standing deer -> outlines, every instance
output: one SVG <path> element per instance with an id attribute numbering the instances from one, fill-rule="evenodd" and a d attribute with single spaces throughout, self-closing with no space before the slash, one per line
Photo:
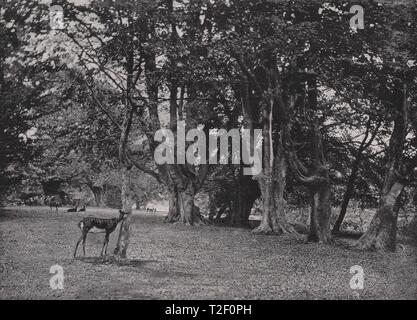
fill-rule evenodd
<path id="1" fill-rule="evenodd" d="M 117 226 L 124 218 L 128 213 L 119 210 L 120 214 L 118 218 L 106 219 L 92 217 L 88 217 L 81 220 L 78 224 L 78 226 L 81 230 L 82 234 L 76 245 L 74 253 L 74 257 L 76 257 L 77 250 L 79 245 L 82 240 L 83 242 L 83 252 L 85 257 L 85 244 L 87 235 L 90 231 L 94 231 L 99 230 L 99 232 L 105 233 L 105 238 L 101 254 L 103 257 L 103 253 L 107 254 L 107 250 L 109 239 L 110 234 L 115 230 Z"/>

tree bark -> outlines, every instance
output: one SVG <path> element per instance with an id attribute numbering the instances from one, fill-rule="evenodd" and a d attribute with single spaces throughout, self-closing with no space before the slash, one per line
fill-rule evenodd
<path id="1" fill-rule="evenodd" d="M 130 169 L 124 166 L 122 169 L 122 210 L 128 214 L 121 223 L 118 239 L 117 245 L 114 251 L 114 255 L 121 258 L 125 259 L 127 255 L 127 251 L 129 243 L 130 227 L 131 218 L 132 214 L 132 208 L 133 202 L 132 195 L 130 187 Z"/>
<path id="2" fill-rule="evenodd" d="M 311 139 L 311 149 L 312 167 L 309 171 L 299 159 L 295 151 L 290 135 L 290 125 L 286 125 L 285 130 L 286 141 L 290 147 L 287 151 L 288 162 L 296 179 L 308 186 L 312 195 L 311 212 L 310 231 L 308 237 L 308 241 L 323 243 L 327 243 L 331 242 L 330 221 L 331 210 L 330 197 L 331 194 L 329 170 L 326 159 L 325 159 L 321 133 L 319 129 L 319 123 L 316 115 L 310 125 Z M 309 109 L 314 112 L 317 112 L 317 87 L 316 76 L 312 75 L 307 82 L 308 86 L 307 99 Z"/>
<path id="3" fill-rule="evenodd" d="M 331 213 L 330 198 L 331 193 L 330 190 L 330 185 L 327 183 L 323 183 L 319 185 L 314 187 L 313 189 L 311 214 L 310 231 L 308 237 L 308 241 L 323 243 L 328 243 L 331 241 L 330 226 L 330 217 Z"/>
<path id="4" fill-rule="evenodd" d="M 296 231 L 289 225 L 285 216 L 284 196 L 286 167 L 285 164 L 285 154 L 283 146 L 283 129 L 279 130 L 279 123 L 283 121 L 281 118 L 276 124 L 274 120 L 280 112 L 277 110 L 280 106 L 281 96 L 281 84 L 279 78 L 279 73 L 276 68 L 276 59 L 272 54 L 268 56 L 267 70 L 261 80 L 257 78 L 251 69 L 247 65 L 244 56 L 237 54 L 236 59 L 242 71 L 241 82 L 240 97 L 242 101 L 242 109 L 246 124 L 252 131 L 254 124 L 254 118 L 255 112 L 260 110 L 263 126 L 263 173 L 253 178 L 258 181 L 262 196 L 263 206 L 263 214 L 261 224 L 252 231 L 258 234 L 271 234 L 292 233 Z M 256 107 L 251 98 L 251 84 L 263 96 L 260 102 L 257 98 Z M 250 142 L 254 145 L 254 140 Z"/>
<path id="5" fill-rule="evenodd" d="M 330 224 L 331 208 L 330 198 L 331 198 L 330 182 L 329 169 L 324 154 L 324 149 L 322 139 L 322 135 L 319 128 L 319 122 L 316 115 L 311 126 L 312 141 L 311 150 L 313 161 L 313 170 L 314 174 L 318 179 L 311 184 L 310 188 L 313 194 L 311 215 L 310 230 L 308 238 L 309 241 L 324 243 L 329 243 L 331 240 Z M 318 100 L 317 83 L 316 77 L 314 76 L 308 80 L 308 98 L 309 108 L 313 111 L 317 111 Z"/>
<path id="6" fill-rule="evenodd" d="M 91 189 L 93 193 L 95 200 L 97 208 L 98 207 L 104 207 L 104 191 L 102 187 L 93 186 Z"/>
<path id="7" fill-rule="evenodd" d="M 379 130 L 380 124 L 376 127 L 371 137 L 368 142 L 369 132 L 371 128 L 371 117 L 368 122 L 365 134 L 361 144 L 358 149 L 356 155 L 348 181 L 341 206 L 341 209 L 337 220 L 333 228 L 332 233 L 337 235 L 340 231 L 340 228 L 342 224 L 345 217 L 350 200 L 352 198 L 355 185 L 360 167 L 363 157 L 363 152 L 371 145 L 375 138 Z"/>
<path id="8" fill-rule="evenodd" d="M 179 198 L 179 195 L 176 188 L 174 186 L 169 192 L 169 209 L 168 214 L 165 218 L 165 222 L 170 223 L 174 223 L 179 221 L 181 216 L 178 198 Z"/>
<path id="9" fill-rule="evenodd" d="M 352 197 L 359 169 L 360 158 L 356 158 L 355 162 L 353 165 L 351 173 L 347 184 L 345 193 L 344 194 L 340 212 L 338 217 L 333 227 L 332 232 L 333 234 L 337 234 L 340 232 L 340 228 L 342 224 L 345 217 L 350 200 Z"/>
<path id="10" fill-rule="evenodd" d="M 367 231 L 359 240 L 357 246 L 360 249 L 367 250 L 396 251 L 396 240 L 397 226 L 398 210 L 395 210 L 395 204 L 398 197 L 404 187 L 402 183 L 394 182 L 388 192 L 387 192 L 381 196 L 380 203 L 376 213 Z"/>
<path id="11" fill-rule="evenodd" d="M 188 183 L 186 187 L 178 192 L 179 198 L 180 216 L 180 220 L 183 224 L 190 225 L 202 224 L 204 222 L 201 216 L 199 208 L 195 206 L 194 201 L 197 191 L 193 183 Z"/>
<path id="12" fill-rule="evenodd" d="M 357 248 L 365 250 L 396 251 L 397 220 L 398 212 L 396 208 L 397 199 L 400 195 L 405 185 L 403 178 L 401 174 L 403 163 L 403 151 L 406 139 L 409 120 L 408 118 L 409 100 L 408 84 L 403 80 L 402 87 L 402 96 L 401 103 L 397 108 L 394 122 L 394 126 L 386 156 L 387 160 L 385 177 L 378 209 L 370 224 L 369 228 L 362 237 L 358 240 Z"/>
<path id="13" fill-rule="evenodd" d="M 232 209 L 230 213 L 230 217 L 227 222 L 232 226 L 245 228 L 249 227 L 249 218 L 251 211 L 253 205 L 256 200 L 261 194 L 258 183 L 249 176 L 244 176 L 243 173 L 242 166 L 239 171 L 239 174 L 237 182 L 237 191 L 234 197 L 233 202 Z"/>
<path id="14" fill-rule="evenodd" d="M 128 145 L 129 135 L 132 127 L 133 117 L 138 107 L 130 104 L 128 100 L 127 100 L 125 105 L 130 106 L 130 112 L 126 112 L 124 119 L 122 128 L 123 128 L 120 138 L 119 147 L 119 157 L 121 165 L 121 173 L 122 183 L 121 190 L 122 210 L 127 213 L 127 214 L 121 223 L 117 245 L 114 251 L 114 255 L 120 258 L 125 259 L 127 255 L 127 250 L 129 243 L 129 233 L 131 217 L 132 215 L 133 195 L 131 190 L 130 173 L 132 166 L 131 160 L 129 159 L 128 152 Z M 131 82 L 129 75 L 127 83 L 128 82 L 127 88 L 131 88 L 129 84 Z"/>
<path id="15" fill-rule="evenodd" d="M 264 173 L 260 176 L 256 177 L 259 183 L 263 201 L 263 211 L 261 224 L 253 230 L 254 233 L 259 234 L 277 234 L 296 233 L 292 226 L 289 224 L 285 215 L 285 206 L 284 193 L 286 185 L 286 174 L 287 170 L 284 151 L 282 143 L 282 135 L 280 136 L 277 149 L 277 153 L 271 169 L 270 162 L 268 154 L 264 162 Z M 267 142 L 265 148 L 267 153 L 269 150 L 268 143 Z"/>
<path id="16" fill-rule="evenodd" d="M 166 218 L 166 222 L 176 223 L 175 222 L 191 225 L 205 223 L 205 220 L 201 216 L 199 208 L 195 206 L 194 201 L 196 195 L 203 183 L 208 171 L 208 166 L 202 166 L 198 172 L 192 171 L 182 165 L 166 165 L 166 170 L 168 178 L 167 182 L 170 192 L 170 204 L 169 213 Z"/>

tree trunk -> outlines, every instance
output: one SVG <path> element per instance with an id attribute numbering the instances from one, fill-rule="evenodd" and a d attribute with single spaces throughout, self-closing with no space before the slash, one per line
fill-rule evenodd
<path id="1" fill-rule="evenodd" d="M 264 162 L 264 174 L 260 176 L 256 177 L 259 183 L 263 201 L 263 212 L 261 224 L 252 232 L 259 234 L 271 234 L 294 233 L 296 232 L 288 222 L 285 215 L 285 205 L 284 194 L 286 183 L 286 176 L 287 168 L 285 160 L 285 155 L 282 143 L 282 134 L 278 142 L 277 155 L 273 163 L 273 167 L 270 166 L 269 156 L 267 156 Z M 268 143 L 266 143 L 265 149 L 269 151 Z"/>
<path id="2" fill-rule="evenodd" d="M 361 159 L 361 157 L 356 159 L 354 164 L 353 165 L 352 171 L 349 178 L 346 189 L 341 206 L 341 209 L 332 231 L 333 234 L 337 234 L 340 232 L 340 228 L 342 224 L 345 217 L 350 200 L 352 197 L 358 172 L 359 170 L 359 166 Z"/>
<path id="3" fill-rule="evenodd" d="M 114 251 L 114 255 L 120 258 L 125 259 L 127 255 L 127 251 L 129 243 L 130 228 L 130 224 L 132 213 L 132 207 L 133 203 L 131 190 L 130 187 L 130 170 L 126 167 L 122 167 L 122 201 L 123 211 L 129 214 L 125 218 L 121 223 L 117 245 Z"/>
<path id="4" fill-rule="evenodd" d="M 296 179 L 308 186 L 312 194 L 310 231 L 307 240 L 322 243 L 327 243 L 331 241 L 330 223 L 331 207 L 330 200 L 331 196 L 329 170 L 325 156 L 321 133 L 319 129 L 319 122 L 316 115 L 310 125 L 311 139 L 311 151 L 312 167 L 310 170 L 305 167 L 296 154 L 294 146 L 290 136 L 290 125 L 284 127 L 288 143 L 290 147 L 287 153 L 288 162 Z M 316 76 L 314 75 L 308 79 L 307 103 L 311 111 L 317 112 L 317 83 Z"/>
<path id="5" fill-rule="evenodd" d="M 371 249 L 385 251 L 390 251 L 394 252 L 396 249 L 396 240 L 397 226 L 398 210 L 395 210 L 395 205 L 398 197 L 402 191 L 404 185 L 397 182 L 392 185 L 389 191 L 381 197 L 380 204 L 374 217 L 367 231 L 359 240 L 357 246 L 360 249 L 364 249 L 366 250 Z"/>
<path id="6" fill-rule="evenodd" d="M 95 200 L 96 206 L 99 207 L 104 207 L 104 191 L 102 187 L 98 187 L 94 186 L 93 185 L 92 190 Z"/>
<path id="7" fill-rule="evenodd" d="M 174 189 L 169 192 L 169 210 L 168 214 L 165 218 L 165 222 L 170 223 L 181 223 L 189 225 L 194 225 L 202 223 L 206 223 L 205 222 L 201 215 L 200 210 L 194 203 L 194 200 L 198 190 L 190 180 L 185 187 L 182 185 L 175 185 Z M 172 188 L 172 182 L 171 185 Z"/>
<path id="8" fill-rule="evenodd" d="M 232 209 L 230 213 L 229 224 L 236 227 L 249 227 L 249 218 L 251 211 L 253 205 L 257 198 L 261 195 L 258 183 L 249 176 L 245 176 L 244 177 L 242 167 L 239 172 L 239 175 L 237 183 L 237 191 L 233 200 L 233 205 Z"/>
<path id="9" fill-rule="evenodd" d="M 188 225 L 192 225 L 199 224 L 203 222 L 200 214 L 199 208 L 195 206 L 194 201 L 196 193 L 196 190 L 192 183 L 188 183 L 185 189 L 179 191 L 178 193 L 179 197 L 180 219 L 181 222 Z"/>
<path id="10" fill-rule="evenodd" d="M 331 193 L 330 189 L 330 185 L 327 183 L 322 183 L 314 188 L 312 199 L 311 219 L 310 226 L 310 231 L 308 237 L 308 241 L 323 243 L 328 243 L 331 241 L 330 226 L 330 217 L 331 213 L 330 198 Z"/>
<path id="11" fill-rule="evenodd" d="M 380 128 L 381 122 L 376 126 L 372 135 L 367 142 L 371 128 L 372 122 L 371 116 L 368 121 L 365 134 L 363 139 L 357 151 L 356 155 L 348 181 L 341 206 L 341 210 L 332 231 L 333 234 L 339 234 L 341 226 L 345 217 L 350 200 L 352 198 L 355 185 L 361 162 L 363 157 L 363 153 L 372 143 L 376 137 Z"/>
<path id="12" fill-rule="evenodd" d="M 408 96 L 408 86 L 406 82 L 402 82 L 402 100 L 396 111 L 396 115 L 392 134 L 387 152 L 387 161 L 385 177 L 379 205 L 376 213 L 372 220 L 368 229 L 358 242 L 357 247 L 361 249 L 368 250 L 395 251 L 396 247 L 397 219 L 398 212 L 396 208 L 397 199 L 401 193 L 404 187 L 404 181 L 401 176 L 403 157 L 403 150 L 406 139 L 408 126 L 408 111 L 409 105 Z"/>
<path id="13" fill-rule="evenodd" d="M 171 188 L 173 189 L 169 191 L 169 209 L 168 214 L 165 218 L 165 222 L 169 223 L 173 223 L 178 222 L 181 216 L 178 198 L 179 198 L 179 195 L 176 188 Z"/>

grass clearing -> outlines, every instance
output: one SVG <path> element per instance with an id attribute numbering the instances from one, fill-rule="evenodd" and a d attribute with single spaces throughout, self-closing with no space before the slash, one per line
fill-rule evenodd
<path id="1" fill-rule="evenodd" d="M 77 222 L 87 215 L 113 217 L 117 216 L 117 210 L 89 210 L 85 213 L 50 212 L 48 208 L 22 208 L 0 209 L 0 262 L 3 267 L 0 277 L 0 299 L 353 299 L 358 297 L 348 284 L 352 276 L 349 271 L 352 266 L 361 265 L 365 273 L 365 289 L 359 292 L 359 299 L 417 299 L 417 261 L 416 249 L 411 243 L 403 243 L 397 253 L 360 252 L 347 248 L 348 240 L 337 240 L 334 245 L 322 245 L 307 243 L 302 238 L 294 236 L 255 236 L 248 230 L 212 226 L 192 227 L 163 224 L 163 216 L 142 212 L 134 215 L 131 228 L 131 240 L 128 252 L 129 261 L 122 264 L 110 264 L 98 257 L 104 238 L 104 234 L 89 234 L 87 240 L 86 257 L 71 258 L 79 233 Z M 64 268 L 64 290 L 50 290 L 49 279 L 54 275 L 49 273 L 50 267 L 57 264 Z M 118 233 L 118 229 L 110 236 L 109 253 L 114 249 Z"/>

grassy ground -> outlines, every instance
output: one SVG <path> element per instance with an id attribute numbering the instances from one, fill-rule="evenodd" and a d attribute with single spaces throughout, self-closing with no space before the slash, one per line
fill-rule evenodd
<path id="1" fill-rule="evenodd" d="M 0 299 L 191 299 L 351 299 L 355 298 L 368 299 L 417 299 L 417 264 L 415 247 L 405 243 L 395 254 L 365 253 L 350 249 L 340 240 L 330 246 L 307 244 L 299 237 L 254 236 L 247 230 L 209 226 L 195 227 L 164 225 L 162 217 L 143 213 L 134 215 L 128 262 L 121 265 L 109 264 L 97 257 L 101 249 L 104 234 L 90 234 L 87 240 L 87 258 L 72 259 L 72 252 L 80 233 L 76 224 L 86 213 L 65 213 L 61 208 L 59 213 L 52 213 L 46 208 L 17 208 L 0 211 Z M 365 275 L 364 290 L 355 292 L 349 286 L 351 275 L 349 271 L 353 265 L 362 265 Z M 53 291 L 49 285 L 51 266 L 58 264 L 64 268 L 64 290 Z M 88 215 L 115 216 L 117 211 L 103 210 L 99 212 L 89 210 Z M 118 230 L 112 235 L 109 250 L 114 248 Z"/>

